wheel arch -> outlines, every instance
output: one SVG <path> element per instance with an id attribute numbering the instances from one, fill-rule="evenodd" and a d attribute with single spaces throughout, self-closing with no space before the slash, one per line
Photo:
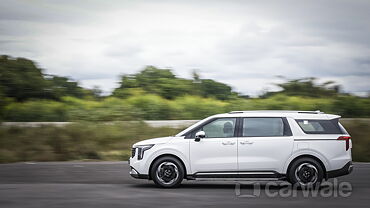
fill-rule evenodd
<path id="1" fill-rule="evenodd" d="M 314 155 L 310 154 L 302 154 L 300 155 L 299 155 L 295 157 L 291 160 L 290 161 L 287 166 L 284 172 L 287 174 L 288 174 L 289 168 L 290 170 L 292 164 L 297 160 L 303 158 L 310 158 L 315 160 L 320 164 L 323 169 L 324 173 L 325 176 L 327 172 L 327 168 L 322 160 L 318 157 Z"/>
<path id="2" fill-rule="evenodd" d="M 184 178 L 187 178 L 187 168 L 183 160 L 179 157 L 173 154 L 169 153 L 165 153 L 165 154 L 158 155 L 155 159 L 153 159 L 149 167 L 148 176 L 150 180 L 152 179 L 151 172 L 152 167 L 155 162 L 156 161 L 161 158 L 166 157 L 173 157 L 180 161 L 182 166 L 183 166 L 185 172 L 184 173 Z"/>

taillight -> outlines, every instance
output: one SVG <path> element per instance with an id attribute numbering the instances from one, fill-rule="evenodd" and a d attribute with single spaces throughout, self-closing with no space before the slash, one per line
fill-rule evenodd
<path id="1" fill-rule="evenodd" d="M 349 147 L 350 144 L 349 144 L 351 137 L 349 136 L 341 136 L 336 139 L 338 140 L 342 140 L 346 141 L 346 151 L 348 151 Z"/>

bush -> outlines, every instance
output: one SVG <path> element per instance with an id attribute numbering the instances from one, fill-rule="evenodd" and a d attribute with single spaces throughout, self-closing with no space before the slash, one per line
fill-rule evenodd
<path id="1" fill-rule="evenodd" d="M 101 101 L 83 100 L 75 98 L 70 97 L 66 97 L 62 99 L 67 105 L 67 114 L 70 121 L 105 121 L 128 120 L 136 120 L 141 118 L 138 118 L 139 113 L 137 108 L 135 108 L 131 105 L 125 100 L 116 98 L 108 98 Z"/>
<path id="2" fill-rule="evenodd" d="M 65 104 L 60 102 L 45 100 L 39 100 L 37 101 L 31 101 L 15 103 L 11 103 L 4 108 L 3 116 L 5 121 L 25 121 L 23 122 L 32 121 L 68 121 L 67 114 L 67 109 Z"/>
<path id="3" fill-rule="evenodd" d="M 343 116 L 344 117 L 369 117 L 370 115 L 370 98 L 362 98 L 351 96 L 338 96 L 333 103 L 331 111 L 339 114 Z"/>
<path id="4" fill-rule="evenodd" d="M 150 120 L 159 120 L 168 119 L 172 117 L 171 115 L 172 113 L 172 109 L 170 105 L 170 101 L 167 100 L 159 96 L 155 95 L 141 95 L 139 96 L 131 97 L 126 100 L 129 104 L 135 108 L 139 118 Z"/>
<path id="5" fill-rule="evenodd" d="M 62 127 L 51 126 L 33 127 L 0 127 L 0 163 L 23 161 L 56 161 L 79 160 L 91 159 L 96 160 L 128 160 L 130 153 L 130 149 L 133 143 L 145 139 L 157 137 L 173 135 L 180 131 L 180 129 L 162 128 L 153 128 L 139 122 L 118 122 L 114 123 L 75 123 Z"/>
<path id="6" fill-rule="evenodd" d="M 178 98 L 172 102 L 173 109 L 176 109 L 174 118 L 183 119 L 202 119 L 209 116 L 220 113 L 224 113 L 225 112 L 225 108 L 228 104 L 226 102 L 209 98 L 204 98 L 193 96 L 186 96 Z"/>
<path id="7" fill-rule="evenodd" d="M 369 162 L 370 160 L 370 119 L 341 119 L 341 121 L 340 121 L 352 137 L 352 142 L 353 146 L 352 151 L 352 156 L 354 161 L 363 162 Z"/>
<path id="8" fill-rule="evenodd" d="M 206 98 L 195 96 L 187 95 L 171 100 L 165 99 L 157 95 L 138 93 L 125 99 L 113 97 L 109 97 L 99 100 L 82 99 L 70 97 L 64 97 L 60 102 L 47 100 L 36 100 L 17 103 L 7 102 L 1 113 L 4 121 L 112 121 L 135 120 L 160 120 L 183 119 L 200 119 L 215 114 L 241 110 L 319 110 L 329 113 L 338 114 L 344 117 L 370 117 L 370 99 L 350 96 L 342 96 L 334 98 L 312 98 L 293 96 L 287 96 L 283 94 L 278 94 L 265 98 L 252 98 L 248 99 L 238 98 L 224 101 L 211 98 Z"/>

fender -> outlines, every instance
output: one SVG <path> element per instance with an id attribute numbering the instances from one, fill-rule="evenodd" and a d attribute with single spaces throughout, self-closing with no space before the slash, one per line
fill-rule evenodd
<path id="1" fill-rule="evenodd" d="M 291 162 L 296 158 L 303 155 L 310 155 L 316 157 L 321 160 L 321 161 L 324 165 L 326 170 L 330 170 L 330 166 L 328 161 L 325 156 L 324 156 L 320 153 L 314 150 L 310 149 L 302 149 L 304 150 L 300 150 L 293 152 L 293 153 L 285 163 L 284 167 L 282 171 L 282 173 L 286 174 L 287 172 L 287 170 Z"/>
<path id="2" fill-rule="evenodd" d="M 182 161 L 185 166 L 187 174 L 189 174 L 191 173 L 191 169 L 189 161 L 187 157 L 181 152 L 175 149 L 169 148 L 168 147 L 159 150 L 151 154 L 150 158 L 148 158 L 145 164 L 145 166 L 149 173 L 149 168 L 153 161 L 157 158 L 162 155 L 170 154 L 175 156 L 179 158 Z"/>

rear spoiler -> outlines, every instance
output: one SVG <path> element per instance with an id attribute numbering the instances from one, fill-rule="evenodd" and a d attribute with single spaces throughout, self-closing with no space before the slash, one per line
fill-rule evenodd
<path id="1" fill-rule="evenodd" d="M 342 116 L 331 114 L 326 114 L 327 118 L 330 120 L 336 119 L 340 119 L 341 117 Z"/>

